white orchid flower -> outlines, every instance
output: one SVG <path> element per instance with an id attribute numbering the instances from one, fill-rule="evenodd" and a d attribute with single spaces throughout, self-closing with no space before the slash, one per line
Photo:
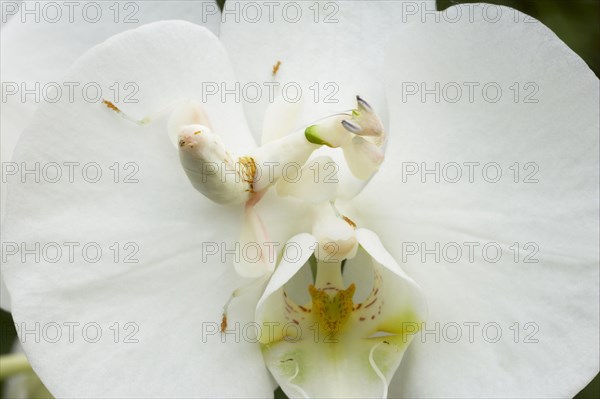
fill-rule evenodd
<path id="1" fill-rule="evenodd" d="M 312 251 L 293 263 L 282 258 L 265 291 L 257 285 L 229 307 L 229 329 L 220 333 L 221 307 L 243 282 L 220 246 L 231 249 L 238 238 L 242 207 L 214 204 L 192 189 L 161 120 L 143 127 L 126 123 L 95 103 L 61 101 L 41 106 L 24 132 L 14 158 L 17 163 L 97 163 L 110 176 L 91 184 L 79 175 L 74 180 L 9 182 L 6 216 L 3 225 L 3 274 L 22 344 L 34 370 L 56 397 L 271 397 L 276 386 L 269 370 L 288 395 L 348 394 L 396 397 L 573 397 L 598 371 L 598 80 L 580 58 L 544 26 L 511 9 L 501 7 L 494 23 L 475 6 L 456 6 L 441 14 L 421 14 L 434 8 L 432 3 L 370 2 L 338 2 L 331 9 L 319 8 L 319 22 L 327 13 L 337 23 L 315 23 L 310 3 L 300 4 L 306 18 L 294 24 L 281 18 L 256 22 L 231 19 L 220 27 L 219 40 L 207 30 L 185 22 L 154 23 L 116 36 L 87 52 L 70 70 L 65 80 L 98 82 L 103 87 L 118 82 L 136 81 L 140 88 L 140 103 L 127 105 L 127 114 L 142 116 L 180 98 L 198 99 L 208 81 L 228 84 L 271 81 L 276 60 L 282 62 L 276 77 L 280 82 L 337 83 L 339 104 L 308 101 L 302 115 L 287 132 L 356 105 L 358 93 L 377 111 L 389 135 L 385 161 L 363 191 L 364 183 L 340 186 L 353 201 L 339 203 L 341 211 L 356 223 L 358 248 L 349 244 L 347 271 L 334 270 L 336 296 L 347 312 L 337 320 L 347 373 L 336 374 L 331 365 L 343 365 L 315 342 L 298 342 L 303 357 L 284 358 L 290 348 L 252 334 L 257 322 L 283 322 L 284 290 L 294 299 L 292 310 L 304 305 L 293 292 L 311 295 L 311 315 L 324 326 L 332 314 L 312 311 L 325 308 L 333 301 L 322 296 L 325 280 L 298 280 Z M 272 188 L 256 206 L 274 242 L 319 243 L 319 237 L 334 234 L 336 243 L 350 244 L 351 238 L 314 224 L 314 204 L 280 197 Z M 269 103 L 265 96 L 256 102 L 222 101 L 214 96 L 201 102 L 219 139 L 235 154 L 255 147 Z M 403 179 L 407 167 L 424 162 L 498 163 L 524 172 L 523 163 L 536 162 L 538 184 L 515 184 L 513 177 L 495 182 L 421 183 L 420 179 Z M 466 82 L 473 88 L 493 82 L 505 90 L 499 101 L 409 101 L 407 89 L 438 83 Z M 493 264 L 480 254 L 454 262 L 446 256 L 407 256 L 405 242 L 435 248 L 435 243 L 459 243 L 478 249 L 488 242 L 498 243 L 503 257 Z M 376 285 L 381 274 L 381 297 L 389 307 L 369 322 L 358 307 Z M 385 329 L 385 316 L 394 314 L 419 325 L 420 333 Z M 523 258 L 526 243 L 538 244 L 537 263 L 514 262 Z M 524 103 L 522 87 L 529 82 L 537 83 L 536 103 Z M 61 246 L 63 255 L 26 252 L 38 243 L 49 251 Z M 481 330 L 490 326 L 501 329 L 502 338 L 494 341 Z M 80 249 L 90 243 L 103 251 L 101 256 Z M 424 299 L 428 304 L 427 324 L 420 324 Z M 123 184 L 124 173 L 132 174 L 139 183 Z M 458 340 L 447 331 L 458 326 L 463 334 Z M 402 338 L 413 338 L 408 351 Z M 227 2 L 232 9 L 245 3 Z"/>

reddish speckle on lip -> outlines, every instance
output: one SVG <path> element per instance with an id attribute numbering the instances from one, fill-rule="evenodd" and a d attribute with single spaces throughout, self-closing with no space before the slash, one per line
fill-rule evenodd
<path id="1" fill-rule="evenodd" d="M 225 315 L 224 314 L 222 319 L 221 326 L 221 332 L 225 332 L 225 331 L 227 328 L 228 323 L 227 322 L 227 316 Z"/>
<path id="2" fill-rule="evenodd" d="M 367 308 L 373 305 L 377 300 L 377 298 L 374 299 L 374 300 L 365 306 L 365 308 Z"/>

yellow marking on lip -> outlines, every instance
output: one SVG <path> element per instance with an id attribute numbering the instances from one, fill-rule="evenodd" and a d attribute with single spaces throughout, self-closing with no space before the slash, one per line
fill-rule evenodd
<path id="1" fill-rule="evenodd" d="M 309 292 L 312 298 L 312 310 L 321 328 L 329 334 L 333 335 L 339 332 L 347 322 L 351 315 L 354 308 L 353 300 L 353 296 L 356 288 L 354 283 L 344 290 L 340 290 L 332 297 L 323 289 L 318 289 L 313 285 L 309 285 Z"/>

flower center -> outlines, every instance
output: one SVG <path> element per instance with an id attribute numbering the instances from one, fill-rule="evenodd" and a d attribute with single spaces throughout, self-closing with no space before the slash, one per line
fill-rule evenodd
<path id="1" fill-rule="evenodd" d="M 354 308 L 353 298 L 356 288 L 353 282 L 347 289 L 343 290 L 333 287 L 327 287 L 320 289 L 311 284 L 308 289 L 312 299 L 312 311 L 320 329 L 324 331 L 329 336 L 337 334 L 346 324 L 351 315 Z M 336 293 L 333 296 L 327 291 L 333 291 Z"/>

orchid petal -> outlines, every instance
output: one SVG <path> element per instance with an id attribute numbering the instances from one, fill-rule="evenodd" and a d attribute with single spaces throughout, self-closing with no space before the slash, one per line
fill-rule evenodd
<path id="1" fill-rule="evenodd" d="M 242 209 L 215 205 L 192 189 L 168 136 L 166 117 L 142 127 L 130 123 L 99 103 L 61 101 L 41 107 L 15 150 L 15 161 L 27 165 L 72 162 L 80 162 L 71 183 L 66 175 L 56 182 L 12 179 L 9 183 L 8 207 L 1 240 L 30 248 L 56 242 L 63 250 L 58 260 L 54 251 L 41 258 L 10 256 L 1 269 L 13 303 L 13 315 L 24 348 L 36 373 L 56 397 L 130 397 L 134 396 L 221 397 L 265 397 L 272 394 L 272 381 L 263 366 L 259 348 L 248 339 L 240 339 L 240 329 L 250 322 L 261 287 L 232 302 L 228 312 L 228 326 L 224 334 L 219 333 L 222 309 L 233 290 L 244 283 L 233 270 L 232 257 L 223 253 L 234 245 L 229 241 L 238 236 Z M 90 50 L 75 65 L 67 77 L 71 81 L 95 81 L 104 88 L 114 81 L 135 81 L 140 87 L 140 103 L 121 105 L 130 114 L 142 116 L 178 98 L 197 99 L 204 81 L 233 81 L 224 48 L 208 30 L 186 22 L 160 22 L 123 33 Z M 230 146 L 250 146 L 254 143 L 247 129 L 241 107 L 209 100 L 203 104 L 215 129 Z M 57 343 L 45 337 L 37 341 L 27 330 L 58 326 L 62 336 Z M 93 161 L 99 166 L 103 177 L 95 183 L 88 182 L 95 174 L 82 175 L 82 166 Z M 63 244 L 67 241 L 76 244 L 73 259 Z M 88 257 L 81 249 L 86 243 L 93 248 Z M 69 339 L 68 324 L 74 326 L 73 340 Z M 93 249 L 100 248 L 102 254 L 99 259 Z M 233 377 L 240 384 L 228 384 Z"/>
<path id="2" fill-rule="evenodd" d="M 426 330 L 413 346 L 392 387 L 391 397 L 572 397 L 598 373 L 599 354 L 598 241 L 598 171 L 599 89 L 598 80 L 585 63 L 541 23 L 515 10 L 499 6 L 476 4 L 452 7 L 439 16 L 399 27 L 403 33 L 389 49 L 386 74 L 391 118 L 388 157 L 356 205 L 363 213 L 364 224 L 380 234 L 385 246 L 423 288 L 431 310 Z M 494 86 L 502 88 L 502 98 L 494 102 Z M 472 102 L 465 83 L 475 86 Z M 463 89 L 459 99 L 451 89 L 457 85 Z M 457 165 L 461 168 L 462 177 L 455 181 Z M 422 84 L 433 93 L 423 97 Z M 468 161 L 477 166 L 469 176 Z M 435 93 L 436 82 L 440 86 L 438 102 Z M 488 83 L 487 100 L 481 89 Z M 495 182 L 498 168 L 504 174 Z M 461 337 L 455 342 L 457 327 Z M 408 35 L 415 40 L 401 40 Z"/>
<path id="3" fill-rule="evenodd" d="M 265 111 L 262 132 L 261 144 L 265 144 L 280 138 L 289 133 L 295 128 L 297 128 L 298 120 L 302 113 L 303 101 L 293 102 L 285 101 L 282 96 L 278 96 L 273 103 L 269 105 Z"/>
<path id="4" fill-rule="evenodd" d="M 282 288 L 284 284 L 290 280 L 308 260 L 313 253 L 317 242 L 315 238 L 311 235 L 306 233 L 302 233 L 291 238 L 286 244 L 286 248 L 283 252 L 284 256 L 270 280 L 262 296 L 257 305 L 257 315 L 263 315 L 264 309 L 266 302 L 270 296 Z"/>

